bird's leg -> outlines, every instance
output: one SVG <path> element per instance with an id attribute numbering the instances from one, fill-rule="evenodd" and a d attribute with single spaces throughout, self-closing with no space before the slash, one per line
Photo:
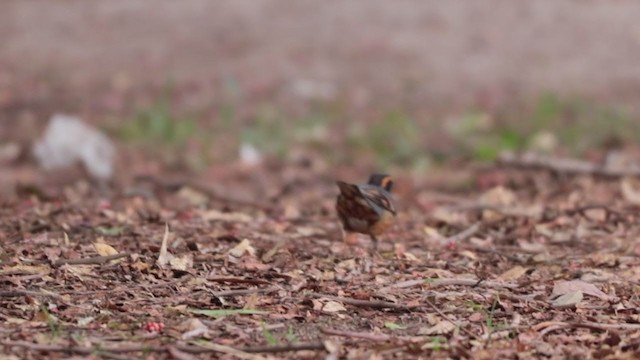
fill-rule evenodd
<path id="1" fill-rule="evenodd" d="M 374 257 L 380 260 L 382 260 L 383 259 L 381 255 L 378 251 L 378 247 L 379 243 L 378 239 L 375 235 L 371 234 L 370 235 L 370 236 L 373 242 L 373 246 L 372 257 Z"/>

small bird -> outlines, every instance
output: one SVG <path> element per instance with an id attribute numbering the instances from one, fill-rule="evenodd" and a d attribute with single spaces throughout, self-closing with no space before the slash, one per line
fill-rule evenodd
<path id="1" fill-rule="evenodd" d="M 384 174 L 372 174 L 367 184 L 361 185 L 350 184 L 342 181 L 336 182 L 340 190 L 336 203 L 336 209 L 345 231 L 367 234 L 371 237 L 374 243 L 374 250 L 378 248 L 378 236 L 382 235 L 394 222 L 396 214 L 396 210 L 391 193 L 393 182 L 391 176 Z"/>

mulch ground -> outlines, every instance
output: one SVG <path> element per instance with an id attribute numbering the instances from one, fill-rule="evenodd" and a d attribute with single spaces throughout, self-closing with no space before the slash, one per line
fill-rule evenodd
<path id="1" fill-rule="evenodd" d="M 175 359 L 210 358 L 437 358 L 637 358 L 640 354 L 640 255 L 637 186 L 631 179 L 491 166 L 466 166 L 419 176 L 397 174 L 398 224 L 384 236 L 378 253 L 372 253 L 370 240 L 362 236 L 356 246 L 343 241 L 334 210 L 336 189 L 333 176 L 307 165 L 230 166 L 199 182 L 188 176 L 129 178 L 107 189 L 83 180 L 56 187 L 20 185 L 14 195 L 3 197 L 0 214 L 0 350 L 11 358 L 69 357 Z M 369 175 L 346 171 L 338 177 L 355 183 Z"/>

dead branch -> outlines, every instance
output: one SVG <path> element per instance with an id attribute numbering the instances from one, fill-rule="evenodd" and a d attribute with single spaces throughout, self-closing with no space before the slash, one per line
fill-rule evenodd
<path id="1" fill-rule="evenodd" d="M 350 298 L 340 297 L 325 294 L 315 293 L 310 293 L 309 296 L 316 298 L 325 298 L 336 301 L 351 305 L 364 307 L 368 307 L 376 309 L 386 309 L 384 308 L 395 309 L 408 310 L 412 308 L 408 306 L 394 303 L 390 302 L 373 300 L 362 300 Z"/>
<path id="2" fill-rule="evenodd" d="M 564 322 L 546 321 L 532 326 L 532 329 L 536 331 L 540 331 L 539 336 L 541 339 L 547 334 L 553 331 L 571 328 L 585 328 L 593 330 L 608 331 L 635 331 L 640 330 L 640 324 L 620 323 L 616 324 L 589 322 Z"/>
<path id="3" fill-rule="evenodd" d="M 410 280 L 404 281 L 384 287 L 379 290 L 384 292 L 387 291 L 391 289 L 399 289 L 406 288 L 423 285 L 427 283 L 426 282 L 425 279 L 412 279 L 414 280 Z"/>
<path id="4" fill-rule="evenodd" d="M 519 288 L 519 284 L 501 282 L 478 279 L 469 279 L 447 278 L 438 278 L 434 279 L 426 280 L 426 285 L 427 283 L 430 287 L 447 286 L 453 285 L 464 286 L 475 286 L 493 288 L 505 288 L 514 289 Z"/>
<path id="5" fill-rule="evenodd" d="M 288 344 L 272 346 L 262 346 L 250 347 L 242 348 L 241 350 L 248 353 L 278 353 L 295 351 L 310 350 L 325 350 L 324 344 L 320 342 L 312 342 L 310 343 L 300 343 Z"/>
<path id="6" fill-rule="evenodd" d="M 408 337 L 402 336 L 402 337 L 386 335 L 387 334 L 377 334 L 361 332 L 357 332 L 340 330 L 333 329 L 321 328 L 321 332 L 328 335 L 332 335 L 351 338 L 356 338 L 368 340 L 378 342 L 399 341 L 410 342 L 417 342 L 425 339 L 423 337 Z"/>
<path id="7" fill-rule="evenodd" d="M 62 297 L 58 294 L 50 292 L 34 291 L 31 290 L 15 289 L 16 290 L 0 291 L 0 297 L 18 297 L 22 296 L 39 297 L 44 297 L 58 298 Z"/>
<path id="8" fill-rule="evenodd" d="M 65 264 L 76 265 L 80 264 L 89 265 L 100 265 L 108 262 L 112 260 L 123 258 L 130 256 L 131 255 L 130 251 L 106 256 L 100 256 L 87 258 L 73 259 L 59 259 L 53 262 L 53 266 L 60 266 Z"/>
<path id="9" fill-rule="evenodd" d="M 234 283 L 244 283 L 256 285 L 270 285 L 271 283 L 265 280 L 257 279 L 248 279 L 233 277 L 210 277 L 206 278 L 207 281 L 218 282 L 225 283 L 223 282 Z"/>
<path id="10" fill-rule="evenodd" d="M 608 177 L 640 176 L 640 168 L 636 167 L 628 167 L 624 168 L 614 167 L 605 164 L 601 165 L 582 160 L 567 158 L 558 158 L 542 156 L 532 153 L 526 153 L 519 155 L 511 153 L 506 153 L 499 156 L 498 163 L 503 165 L 521 168 L 543 169 L 559 173 L 573 174 L 596 175 Z"/>
<path id="11" fill-rule="evenodd" d="M 19 347 L 40 352 L 63 352 L 79 354 L 90 354 L 94 353 L 105 354 L 117 354 L 143 352 L 171 352 L 172 349 L 191 354 L 196 354 L 214 352 L 221 352 L 230 354 L 244 358 L 256 359 L 261 357 L 254 355 L 249 355 L 249 353 L 276 353 L 307 350 L 325 350 L 324 345 L 320 342 L 287 344 L 272 346 L 261 346 L 241 348 L 236 348 L 210 343 L 200 343 L 196 346 L 179 344 L 178 345 L 162 346 L 126 345 L 90 347 L 51 345 L 33 343 L 26 341 L 0 341 L 0 345 L 7 347 Z"/>
<path id="12" fill-rule="evenodd" d="M 221 291 L 215 291 L 211 293 L 217 297 L 226 297 L 237 296 L 248 295 L 256 293 L 267 293 L 274 292 L 280 289 L 279 287 L 272 287 L 268 288 L 264 288 L 244 289 L 233 290 Z"/>
<path id="13" fill-rule="evenodd" d="M 445 242 L 452 242 L 454 243 L 461 242 L 471 237 L 477 233 L 481 228 L 481 224 L 479 223 L 475 223 L 466 229 L 452 236 L 448 237 L 443 240 Z"/>

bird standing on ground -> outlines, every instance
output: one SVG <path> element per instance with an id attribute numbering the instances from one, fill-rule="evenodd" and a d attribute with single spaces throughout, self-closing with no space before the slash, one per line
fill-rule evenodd
<path id="1" fill-rule="evenodd" d="M 396 214 L 396 210 L 391 193 L 393 182 L 390 176 L 385 174 L 372 174 L 367 184 L 361 185 L 350 184 L 342 181 L 336 181 L 340 191 L 336 204 L 337 212 L 345 231 L 367 234 L 372 238 L 376 251 L 378 244 L 378 236 L 382 235 L 394 222 Z"/>

